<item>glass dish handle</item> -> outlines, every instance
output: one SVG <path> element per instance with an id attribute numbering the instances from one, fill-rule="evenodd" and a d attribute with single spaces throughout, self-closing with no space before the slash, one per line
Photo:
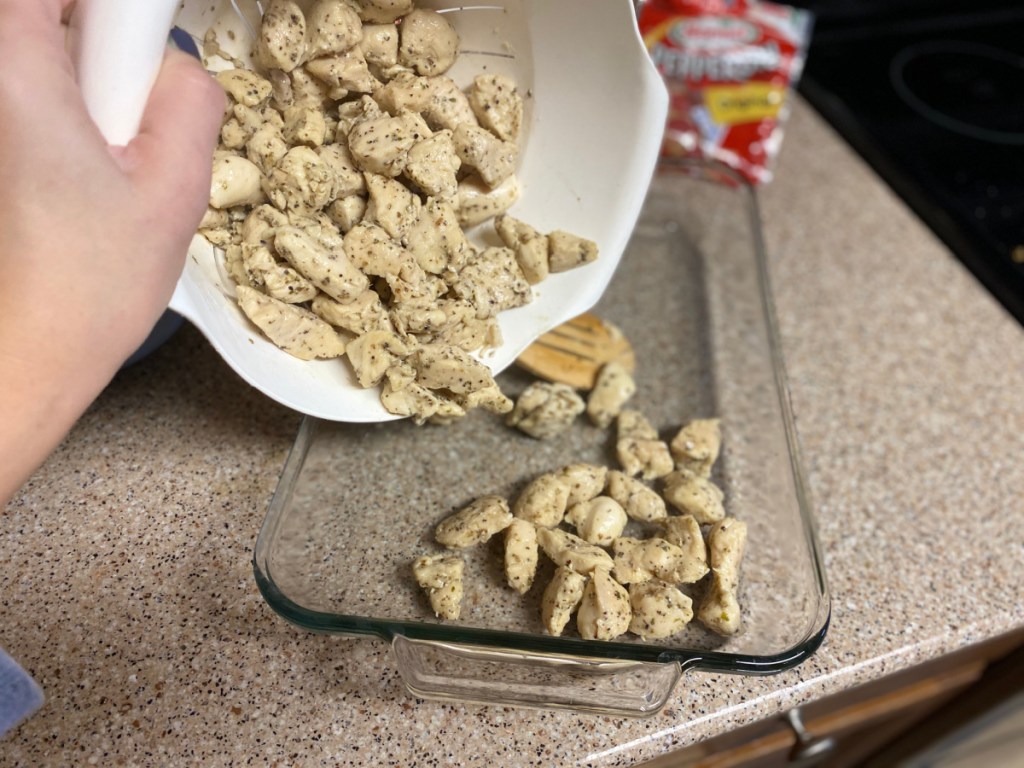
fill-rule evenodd
<path id="1" fill-rule="evenodd" d="M 664 706 L 682 673 L 683 665 L 678 662 L 633 662 L 542 654 L 409 638 L 401 634 L 393 636 L 392 649 L 405 685 L 417 697 L 465 702 L 558 708 L 631 716 L 654 715 Z"/>

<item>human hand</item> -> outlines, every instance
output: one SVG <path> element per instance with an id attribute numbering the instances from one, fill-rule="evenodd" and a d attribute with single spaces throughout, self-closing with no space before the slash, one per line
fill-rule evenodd
<path id="1" fill-rule="evenodd" d="M 223 90 L 192 58 L 177 52 L 168 52 L 147 104 L 138 136 L 125 147 L 109 147 L 88 115 L 74 78 L 61 19 L 70 6 L 69 0 L 0 0 L 0 103 L 5 111 L 0 127 L 0 419 L 0 504 L 24 481 L 143 340 L 166 307 L 182 269 L 189 242 L 208 200 L 211 158 L 224 105 Z"/>

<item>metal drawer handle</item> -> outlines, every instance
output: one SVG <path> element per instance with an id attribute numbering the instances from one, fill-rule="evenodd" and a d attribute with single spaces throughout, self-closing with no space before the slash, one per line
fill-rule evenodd
<path id="1" fill-rule="evenodd" d="M 786 712 L 785 719 L 795 733 L 797 741 L 790 753 L 790 765 L 808 766 L 815 765 L 833 752 L 836 747 L 836 741 L 834 737 L 815 738 L 808 732 L 803 723 L 799 707 Z"/>

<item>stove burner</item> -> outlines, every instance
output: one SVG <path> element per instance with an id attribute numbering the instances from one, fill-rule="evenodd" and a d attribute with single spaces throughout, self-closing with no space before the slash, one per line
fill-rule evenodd
<path id="1" fill-rule="evenodd" d="M 935 41 L 911 45 L 901 50 L 893 59 L 890 66 L 890 79 L 897 94 L 917 113 L 938 126 L 961 135 L 991 143 L 1014 146 L 1024 146 L 1024 58 L 1005 50 L 981 44 L 952 41 Z"/>

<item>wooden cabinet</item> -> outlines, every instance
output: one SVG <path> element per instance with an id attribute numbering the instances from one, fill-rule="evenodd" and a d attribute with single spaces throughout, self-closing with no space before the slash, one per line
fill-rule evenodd
<path id="1" fill-rule="evenodd" d="M 896 756 L 903 744 L 918 745 L 931 733 L 946 733 L 968 714 L 963 710 L 996 704 L 1003 689 L 1014 689 L 1006 682 L 1024 669 L 1024 632 L 1018 632 L 983 643 L 806 705 L 783 716 L 762 721 L 644 763 L 642 768 L 771 768 L 791 766 L 830 768 L 892 764 L 885 755 Z M 923 722 L 938 724 L 939 719 L 948 723 L 947 730 L 917 727 Z"/>

